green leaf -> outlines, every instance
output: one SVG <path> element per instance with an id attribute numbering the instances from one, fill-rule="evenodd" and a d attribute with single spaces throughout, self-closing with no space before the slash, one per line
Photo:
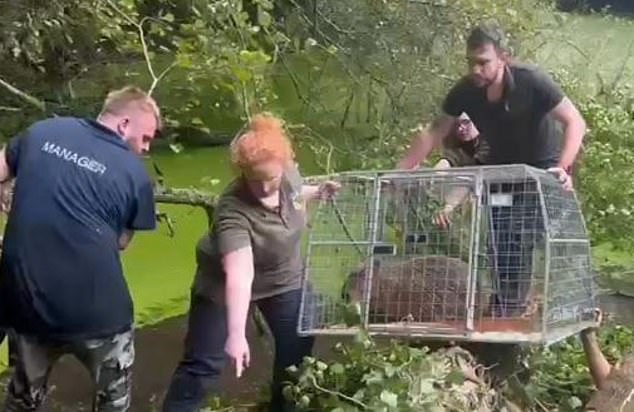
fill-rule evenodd
<path id="1" fill-rule="evenodd" d="M 397 408 L 398 404 L 398 396 L 392 392 L 391 392 L 387 390 L 383 390 L 380 395 L 380 400 L 391 408 Z"/>
<path id="2" fill-rule="evenodd" d="M 463 374 L 461 370 L 455 369 L 448 374 L 446 378 L 446 382 L 453 385 L 460 385 L 464 384 L 465 379 Z"/>
<path id="3" fill-rule="evenodd" d="M 333 374 L 343 374 L 345 371 L 345 369 L 343 365 L 339 363 L 334 363 L 330 368 L 330 369 Z"/>
<path id="4" fill-rule="evenodd" d="M 163 18 L 164 20 L 171 23 L 174 22 L 175 19 L 173 14 L 171 13 L 167 13 Z"/>
<path id="5" fill-rule="evenodd" d="M 327 52 L 333 55 L 337 53 L 338 52 L 338 48 L 336 46 L 332 45 L 331 45 L 327 48 Z"/>
<path id="6" fill-rule="evenodd" d="M 307 48 L 313 47 L 317 45 L 318 43 L 316 40 L 310 37 L 306 39 L 304 43 L 304 47 Z"/>
<path id="7" fill-rule="evenodd" d="M 233 67 L 233 72 L 237 79 L 241 82 L 247 82 L 253 78 L 251 71 L 238 67 Z"/>
<path id="8" fill-rule="evenodd" d="M 361 307 L 359 302 L 358 302 L 348 304 L 343 307 L 343 316 L 346 326 L 350 327 L 357 326 L 361 324 Z"/>
<path id="9" fill-rule="evenodd" d="M 178 154 L 179 153 L 183 151 L 184 149 L 183 145 L 179 143 L 173 143 L 169 145 L 170 148 L 173 152 Z"/>
<path id="10" fill-rule="evenodd" d="M 367 385 L 378 384 L 378 385 L 383 384 L 384 380 L 384 377 L 382 372 L 378 371 L 372 371 L 365 376 L 363 380 L 364 380 Z"/>
<path id="11" fill-rule="evenodd" d="M 310 404 L 311 399 L 308 396 L 304 395 L 300 398 L 299 406 L 302 408 L 307 408 Z"/>
<path id="12" fill-rule="evenodd" d="M 422 395 L 423 394 L 430 394 L 434 392 L 435 390 L 432 379 L 424 379 L 420 381 L 419 390 Z"/>
<path id="13" fill-rule="evenodd" d="M 260 7 L 258 9 L 258 24 L 263 27 L 268 27 L 271 25 L 272 19 L 271 15 Z"/>
<path id="14" fill-rule="evenodd" d="M 576 410 L 582 407 L 583 406 L 583 402 L 577 397 L 575 396 L 573 396 L 568 399 L 568 405 L 574 410 Z"/>

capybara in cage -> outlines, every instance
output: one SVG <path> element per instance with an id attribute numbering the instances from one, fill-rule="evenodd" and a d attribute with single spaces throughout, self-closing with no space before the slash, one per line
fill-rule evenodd
<path id="1" fill-rule="evenodd" d="M 469 265 L 460 259 L 444 256 L 428 256 L 404 259 L 392 258 L 388 259 L 376 259 L 374 263 L 369 310 L 369 324 L 404 322 L 410 323 L 427 322 L 449 322 L 465 320 L 467 316 L 467 298 L 469 287 Z M 353 302 L 363 302 L 367 283 L 367 266 L 350 274 L 343 291 L 344 299 Z M 488 296 L 484 297 L 482 293 L 478 293 L 474 307 L 476 317 L 484 302 L 488 302 Z"/>

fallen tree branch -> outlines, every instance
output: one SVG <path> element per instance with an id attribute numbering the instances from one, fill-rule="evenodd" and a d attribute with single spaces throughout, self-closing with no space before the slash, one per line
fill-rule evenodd
<path id="1" fill-rule="evenodd" d="M 11 84 L 0 78 L 0 85 L 6 89 L 11 93 L 17 96 L 26 102 L 35 107 L 43 112 L 46 112 L 46 104 L 42 101 L 31 95 L 21 90 L 15 86 Z"/>
<path id="2" fill-rule="evenodd" d="M 209 226 L 211 224 L 217 200 L 217 196 L 211 194 L 197 189 L 172 188 L 162 187 L 157 187 L 155 190 L 155 202 L 164 204 L 185 205 L 196 207 L 200 207 L 204 209 L 207 216 Z"/>
<path id="3" fill-rule="evenodd" d="M 19 112 L 23 109 L 18 108 L 18 107 L 0 106 L 0 111 L 9 112 Z"/>

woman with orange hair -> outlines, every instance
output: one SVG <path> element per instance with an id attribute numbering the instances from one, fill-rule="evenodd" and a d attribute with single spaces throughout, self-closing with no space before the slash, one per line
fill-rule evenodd
<path id="1" fill-rule="evenodd" d="M 196 247 L 197 271 L 192 288 L 188 327 L 184 355 L 174 374 L 163 405 L 164 412 L 197 411 L 207 394 L 218 391 L 218 381 L 228 356 L 239 378 L 249 363 L 250 353 L 245 331 L 250 302 L 255 303 L 265 318 L 275 340 L 275 355 L 271 407 L 272 411 L 292 410 L 292 406 L 285 403 L 282 393 L 282 382 L 287 379 L 286 367 L 299 364 L 312 350 L 313 338 L 298 336 L 297 330 L 301 293 L 301 266 L 300 239 L 306 225 L 305 201 L 333 195 L 337 188 L 336 184 L 328 182 L 318 186 L 303 185 L 294 162 L 294 153 L 281 121 L 273 116 L 264 114 L 254 117 L 245 132 L 238 136 L 231 146 L 232 162 L 239 172 L 238 177 L 227 187 L 218 200 L 211 230 L 200 239 Z"/>

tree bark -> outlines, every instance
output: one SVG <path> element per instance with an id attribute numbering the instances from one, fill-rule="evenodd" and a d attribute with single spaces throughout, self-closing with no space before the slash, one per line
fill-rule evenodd
<path id="1" fill-rule="evenodd" d="M 195 189 L 172 188 L 164 187 L 160 187 L 155 190 L 155 202 L 161 204 L 166 204 L 185 205 L 202 208 L 206 214 L 209 227 L 212 223 L 214 210 L 217 200 L 217 196 L 211 194 L 206 192 Z"/>
<path id="2" fill-rule="evenodd" d="M 613 368 L 606 380 L 605 387 L 594 394 L 586 406 L 586 411 L 609 412 L 634 412 L 634 354 L 629 354 L 621 364 Z"/>

